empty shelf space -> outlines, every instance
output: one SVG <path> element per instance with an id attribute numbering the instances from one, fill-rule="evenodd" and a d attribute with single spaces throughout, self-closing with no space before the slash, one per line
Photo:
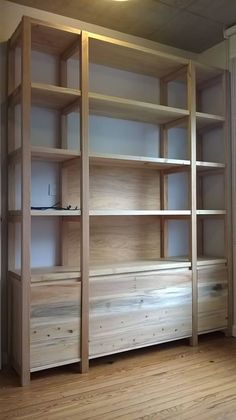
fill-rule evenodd
<path id="1" fill-rule="evenodd" d="M 31 83 L 31 96 L 32 104 L 38 106 L 50 108 L 59 110 L 64 108 L 78 101 L 82 93 L 78 90 L 56 86 L 47 84 L 35 83 Z M 21 84 L 9 95 L 9 104 L 16 104 L 20 102 L 21 96 Z"/>
<path id="2" fill-rule="evenodd" d="M 90 216 L 171 216 L 177 217 L 190 216 L 192 211 L 188 210 L 117 210 L 115 209 L 111 210 L 107 210 L 103 209 L 105 210 L 90 210 Z"/>
<path id="3" fill-rule="evenodd" d="M 203 129 L 210 126 L 214 126 L 220 124 L 222 124 L 225 120 L 225 118 L 223 116 L 210 114 L 200 112 L 196 112 L 197 128 L 198 129 Z"/>
<path id="4" fill-rule="evenodd" d="M 32 209 L 31 212 L 31 216 L 35 217 L 50 216 L 71 216 L 71 217 L 75 216 L 79 216 L 81 215 L 81 211 L 79 210 L 55 210 L 57 209 L 36 210 Z"/>
<path id="5" fill-rule="evenodd" d="M 184 160 L 161 158 L 147 157 L 133 156 L 127 155 L 105 154 L 90 154 L 90 161 L 92 164 L 111 165 L 133 167 L 141 167 L 155 169 L 159 169 L 163 170 L 168 169 L 175 167 L 182 167 L 182 166 L 186 167 L 190 166 L 190 160 Z"/>
<path id="6" fill-rule="evenodd" d="M 116 118 L 154 123 L 159 123 L 163 124 L 189 115 L 189 111 L 187 110 L 170 107 L 161 105 L 144 102 L 128 99 L 118 97 L 108 96 L 96 93 L 89 93 L 90 103 L 90 113 L 100 116 L 106 116 Z"/>

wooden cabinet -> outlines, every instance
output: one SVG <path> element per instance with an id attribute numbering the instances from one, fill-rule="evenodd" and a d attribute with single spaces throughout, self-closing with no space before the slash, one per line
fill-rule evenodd
<path id="1" fill-rule="evenodd" d="M 89 351 L 91 358 L 151 345 L 180 338 L 191 336 L 192 326 L 191 279 L 192 281 L 191 271 L 187 269 L 174 269 L 165 271 L 93 277 L 90 278 L 90 338 Z"/>
<path id="2" fill-rule="evenodd" d="M 10 334 L 9 351 L 13 365 L 20 375 L 22 385 L 29 384 L 30 372 L 77 361 L 81 372 L 87 372 L 90 358 L 186 337 L 190 337 L 193 345 L 197 345 L 199 333 L 231 328 L 231 305 L 227 303 L 231 295 L 230 226 L 230 186 L 228 73 L 220 69 L 210 68 L 186 58 L 174 56 L 148 48 L 88 32 L 24 17 L 8 43 L 8 187 L 9 320 Z"/>

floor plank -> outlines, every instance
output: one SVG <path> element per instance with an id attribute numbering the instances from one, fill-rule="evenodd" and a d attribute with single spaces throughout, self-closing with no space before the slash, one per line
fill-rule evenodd
<path id="1" fill-rule="evenodd" d="M 186 341 L 171 343 L 92 361 L 89 374 L 79 375 L 77 366 L 63 367 L 33 374 L 30 388 L 20 388 L 17 378 L 13 372 L 1 372 L 0 377 L 0 420 L 11 419 L 42 419 L 53 420 L 64 419 L 95 420 L 172 419 L 186 420 L 191 419 L 211 420 L 236 419 L 236 338 L 225 338 L 221 333 L 200 337 L 200 342 L 197 348 L 190 347 Z"/>

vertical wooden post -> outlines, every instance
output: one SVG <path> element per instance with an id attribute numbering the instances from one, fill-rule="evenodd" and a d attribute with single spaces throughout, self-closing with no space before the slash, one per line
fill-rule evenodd
<path id="1" fill-rule="evenodd" d="M 68 149 L 67 132 L 67 122 L 68 116 L 61 112 L 59 117 L 60 119 L 60 147 L 64 149 Z M 67 60 L 63 58 L 60 57 L 59 66 L 59 85 L 63 87 L 67 87 L 68 82 L 67 71 Z"/>
<path id="2" fill-rule="evenodd" d="M 166 258 L 168 255 L 168 242 L 167 238 L 168 232 L 168 220 L 162 216 L 160 220 L 161 234 L 161 250 L 160 254 L 161 258 Z M 168 208 L 167 192 L 168 190 L 168 176 L 162 171 L 160 171 L 160 207 L 162 211 Z M 168 157 L 168 130 L 165 125 L 161 125 L 160 130 L 160 156 L 166 158 Z M 160 86 L 165 85 L 162 81 Z"/>
<path id="3" fill-rule="evenodd" d="M 225 172 L 225 206 L 227 213 L 225 217 L 225 255 L 227 259 L 228 273 L 228 322 L 227 335 L 232 336 L 233 312 L 233 287 L 232 264 L 232 250 L 233 246 L 231 233 L 232 231 L 232 197 L 231 193 L 232 183 L 232 171 L 231 161 L 232 157 L 231 142 L 231 134 L 230 117 L 231 113 L 230 86 L 230 75 L 229 71 L 224 71 L 223 78 L 223 105 L 225 121 L 224 124 L 224 146 L 226 167 Z"/>
<path id="4" fill-rule="evenodd" d="M 29 384 L 30 380 L 30 279 L 31 275 L 30 264 L 31 232 L 31 211 L 30 207 L 31 199 L 31 164 L 30 141 L 30 124 L 31 102 L 31 26 L 29 18 L 23 17 L 22 26 L 22 47 L 21 70 L 21 85 L 22 89 L 21 98 L 21 145 L 22 149 L 21 164 L 22 187 L 21 196 L 22 217 L 21 224 L 21 289 L 22 297 L 21 301 L 22 305 L 21 311 L 22 315 L 21 324 L 21 357 L 22 361 L 21 366 L 21 382 L 22 386 Z"/>
<path id="5" fill-rule="evenodd" d="M 89 107 L 88 88 L 89 57 L 88 44 L 88 36 L 87 32 L 82 31 L 81 36 L 80 63 L 80 82 L 81 96 L 80 119 L 80 123 L 81 163 L 81 323 L 80 354 L 81 360 L 80 367 L 81 373 L 87 372 L 89 365 L 89 349 L 88 345 L 89 339 L 89 147 L 88 140 Z"/>
<path id="6" fill-rule="evenodd" d="M 188 90 L 188 108 L 190 112 L 188 130 L 189 128 L 189 142 L 191 166 L 191 255 L 192 277 L 192 334 L 191 345 L 198 345 L 198 294 L 197 271 L 197 216 L 196 209 L 197 211 L 196 178 L 196 79 L 195 68 L 194 64 L 190 61 L 188 68 L 187 84 Z"/>

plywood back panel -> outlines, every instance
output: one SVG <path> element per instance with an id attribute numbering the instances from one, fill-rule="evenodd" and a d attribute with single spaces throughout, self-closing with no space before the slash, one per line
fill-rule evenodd
<path id="1" fill-rule="evenodd" d="M 35 285 L 31 287 L 31 320 L 30 339 L 31 369 L 36 370 L 52 365 L 56 365 L 68 361 L 79 359 L 80 355 L 80 347 L 79 343 L 80 331 L 80 283 L 75 281 L 66 281 L 59 283 L 53 282 L 49 284 Z"/>
<path id="2" fill-rule="evenodd" d="M 152 259 L 156 259 L 160 257 L 160 220 L 156 217 L 131 217 L 96 217 L 90 218 L 90 264 L 121 262 L 134 261 Z M 80 234 L 80 226 L 78 222 L 70 222 L 63 220 L 63 234 L 64 242 L 62 259 L 63 263 L 72 266 L 79 265 L 80 257 L 80 246 L 79 242 Z"/>
<path id="3" fill-rule="evenodd" d="M 90 170 L 90 209 L 112 209 L 135 210 L 156 210 L 160 209 L 159 173 L 155 171 L 146 170 L 142 168 L 133 168 L 106 166 L 97 166 L 91 165 Z M 80 207 L 80 178 L 78 161 L 75 159 L 63 165 L 62 176 L 62 202 L 63 206 L 71 205 Z"/>
<path id="4" fill-rule="evenodd" d="M 158 343 L 168 340 L 191 336 L 191 270 L 174 270 L 169 271 L 141 273 L 126 275 L 103 276 L 90 279 L 90 358 Z"/>

